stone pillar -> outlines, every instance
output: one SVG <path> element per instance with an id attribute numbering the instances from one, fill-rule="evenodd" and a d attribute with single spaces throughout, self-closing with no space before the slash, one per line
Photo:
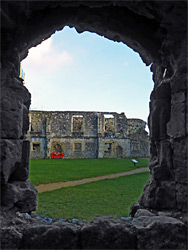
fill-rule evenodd
<path id="1" fill-rule="evenodd" d="M 98 146 L 98 154 L 97 158 L 103 158 L 103 142 L 102 137 L 104 133 L 103 128 L 103 117 L 102 113 L 97 113 L 97 136 L 98 144 L 97 142 Z"/>
<path id="2" fill-rule="evenodd" d="M 181 212 L 186 212 L 187 208 L 187 146 L 186 127 L 186 123 L 187 97 L 186 93 L 187 87 L 187 74 L 186 52 L 186 41 L 184 40 L 178 46 L 177 44 L 172 48 L 173 54 L 169 57 L 166 55 L 169 61 L 164 68 L 163 63 L 154 64 L 152 67 L 154 74 L 155 87 L 151 95 L 150 111 L 149 122 L 150 132 L 151 153 L 150 164 L 151 178 L 145 187 L 144 192 L 139 202 L 141 206 L 160 210 L 177 210 Z M 165 56 L 167 49 L 165 46 L 163 51 Z"/>
<path id="3" fill-rule="evenodd" d="M 1 143 L 0 141 L 1 149 L 0 148 L 1 159 L 1 210 L 7 210 L 12 209 L 15 211 L 30 212 L 36 209 L 36 198 L 37 192 L 33 186 L 28 180 L 29 170 L 29 155 L 30 145 L 29 141 L 25 140 L 25 135 L 29 127 L 28 113 L 30 102 L 30 94 L 26 88 L 22 85 L 22 80 L 18 78 L 19 73 L 14 65 L 7 62 L 2 62 L 1 94 L 1 128 Z"/>

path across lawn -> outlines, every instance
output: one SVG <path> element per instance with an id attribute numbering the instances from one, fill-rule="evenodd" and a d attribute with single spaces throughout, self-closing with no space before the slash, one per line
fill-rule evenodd
<path id="1" fill-rule="evenodd" d="M 140 168 L 131 171 L 119 173 L 104 176 L 100 176 L 92 178 L 88 178 L 79 180 L 63 182 L 53 183 L 45 184 L 41 184 L 35 187 L 39 193 L 50 191 L 62 188 L 62 187 L 66 187 L 80 185 L 85 183 L 92 182 L 100 180 L 116 178 L 121 176 L 130 175 L 137 173 L 146 172 L 144 171 L 149 171 L 149 168 Z"/>

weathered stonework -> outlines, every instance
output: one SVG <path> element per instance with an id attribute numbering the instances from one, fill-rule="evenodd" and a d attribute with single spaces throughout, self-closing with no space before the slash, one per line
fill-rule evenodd
<path id="1" fill-rule="evenodd" d="M 104 249 L 108 248 L 117 249 L 187 249 L 187 229 L 186 225 L 187 213 L 187 136 L 188 128 L 187 73 L 187 1 L 160 1 L 156 0 L 148 1 L 27 1 L 1 1 L 1 107 L 0 111 L 1 121 L 0 125 L 1 137 L 1 210 L 6 212 L 1 216 L 3 241 L 2 249 L 59 249 Z M 111 218 L 98 219 L 81 228 L 76 225 L 67 225 L 59 226 L 30 222 L 16 218 L 15 211 L 30 212 L 36 208 L 36 191 L 27 179 L 28 173 L 29 149 L 28 144 L 25 140 L 25 135 L 29 125 L 28 116 L 30 101 L 30 95 L 19 77 L 20 62 L 28 55 L 28 49 L 37 45 L 52 35 L 55 31 L 60 30 L 67 25 L 75 27 L 78 32 L 88 31 L 94 32 L 109 39 L 126 44 L 139 54 L 146 65 L 150 65 L 155 85 L 151 95 L 149 122 L 150 132 L 150 165 L 151 177 L 137 205 L 132 206 L 131 213 L 133 217 L 138 209 L 151 211 L 143 215 L 139 210 L 139 217 L 131 219 L 130 224 Z M 149 216 L 152 212 L 156 216 Z M 86 146 L 90 149 L 91 143 Z M 75 148 L 79 148 L 79 144 Z"/>
<path id="2" fill-rule="evenodd" d="M 29 130 L 27 134 L 27 140 L 29 140 L 31 144 L 30 158 L 49 158 L 52 152 L 64 152 L 64 158 L 114 158 L 137 157 L 149 157 L 149 138 L 147 133 L 145 130 L 146 123 L 139 119 L 127 119 L 124 113 L 118 114 L 119 113 L 89 112 L 57 111 L 30 111 L 29 116 L 30 123 Z M 105 118 L 105 116 L 110 117 L 112 118 Z"/>

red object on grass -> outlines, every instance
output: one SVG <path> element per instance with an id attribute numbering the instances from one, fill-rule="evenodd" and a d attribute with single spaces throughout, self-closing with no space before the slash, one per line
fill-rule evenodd
<path id="1" fill-rule="evenodd" d="M 64 153 L 60 152 L 54 153 L 56 152 L 52 152 L 51 154 L 51 158 L 54 159 L 62 159 L 64 157 Z"/>

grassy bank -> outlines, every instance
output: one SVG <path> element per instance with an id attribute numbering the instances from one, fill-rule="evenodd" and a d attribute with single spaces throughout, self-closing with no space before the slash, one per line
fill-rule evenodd
<path id="1" fill-rule="evenodd" d="M 30 160 L 30 175 L 29 180 L 35 185 L 51 183 L 56 182 L 63 182 L 72 180 L 76 180 L 93 177 L 123 172 L 130 171 L 137 168 L 142 167 L 147 167 L 149 164 L 149 159 L 145 158 L 137 159 L 138 161 L 135 168 L 130 158 L 125 159 L 48 159 Z"/>

